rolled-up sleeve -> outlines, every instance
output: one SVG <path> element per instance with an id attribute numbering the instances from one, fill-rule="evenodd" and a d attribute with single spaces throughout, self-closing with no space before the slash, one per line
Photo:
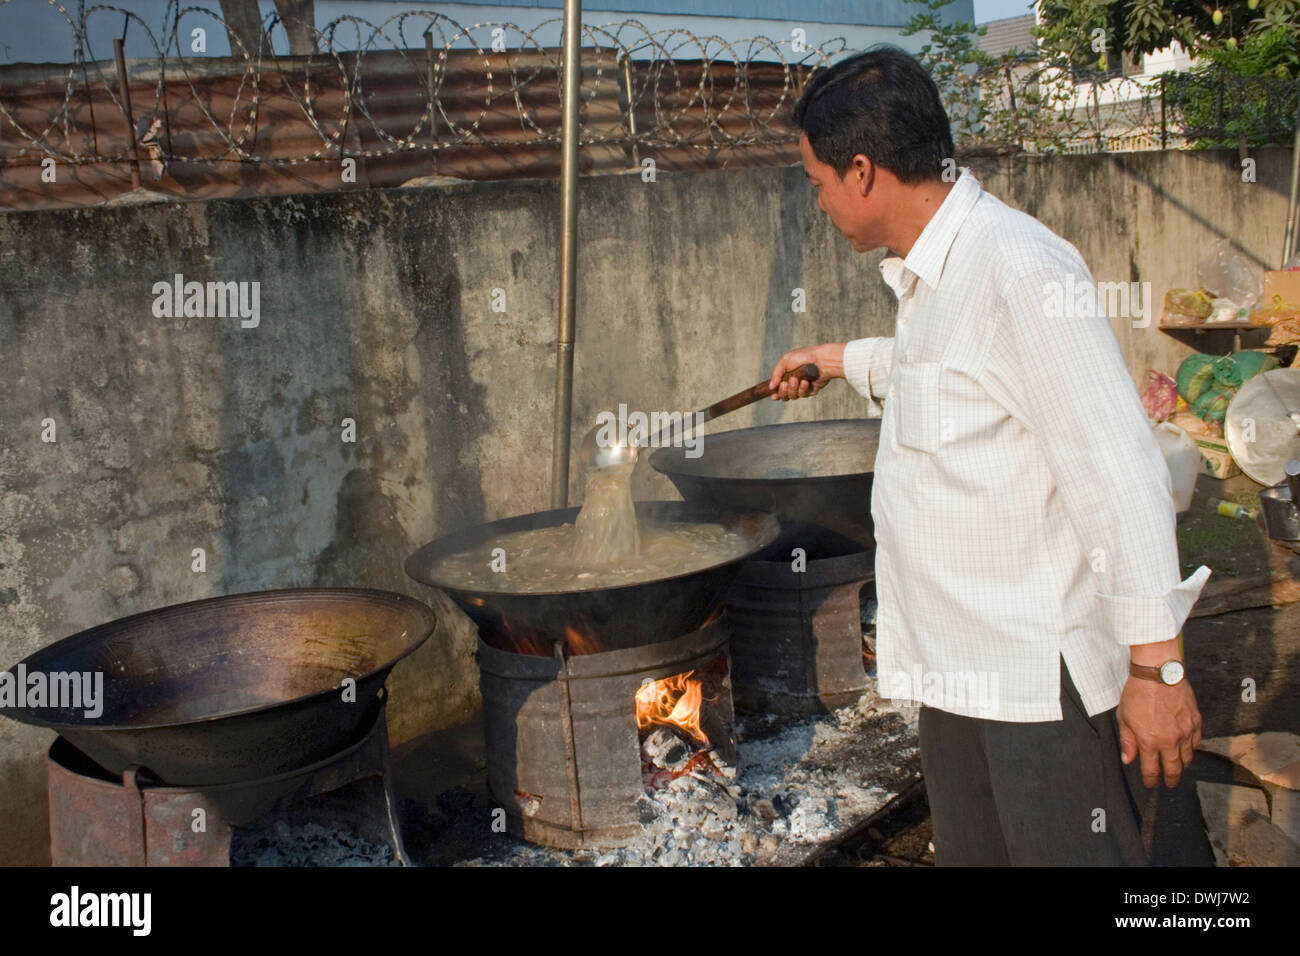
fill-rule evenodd
<path id="1" fill-rule="evenodd" d="M 883 409 L 880 399 L 884 398 L 887 392 L 894 344 L 894 338 L 864 338 L 848 342 L 845 347 L 843 362 L 846 381 L 868 401 L 868 417 L 881 417 Z"/>
<path id="2" fill-rule="evenodd" d="M 1181 577 L 1170 476 L 1101 303 L 1080 309 L 1075 293 L 1093 280 L 1081 258 L 1061 251 L 1007 277 L 1001 290 L 1007 306 L 994 333 L 1010 361 L 1005 383 L 1039 441 L 1072 526 L 1082 546 L 1094 577 L 1098 622 L 1119 644 L 1130 645 L 1167 641 L 1178 635 L 1211 571 L 1203 566 L 1183 581 Z"/>

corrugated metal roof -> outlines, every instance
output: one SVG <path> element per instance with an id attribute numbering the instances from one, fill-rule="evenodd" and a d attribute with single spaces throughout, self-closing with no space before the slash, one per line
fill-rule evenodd
<path id="1" fill-rule="evenodd" d="M 599 13 L 630 14 L 692 15 L 744 19 L 756 19 L 870 26 L 902 26 L 922 8 L 908 0 L 774 0 L 589 0 L 583 4 L 583 19 L 589 21 Z M 454 0 L 458 3 L 472 6 L 530 8 L 562 10 L 564 0 Z M 939 12 L 944 22 L 974 21 L 973 0 L 956 0 Z"/>
<path id="2" fill-rule="evenodd" d="M 981 38 L 979 44 L 980 49 L 992 56 L 999 57 L 1015 48 L 1023 53 L 1037 54 L 1037 41 L 1032 32 L 1036 21 L 1033 13 L 1025 15 L 997 20 L 983 24 L 987 29 L 986 35 Z"/>
<path id="3" fill-rule="evenodd" d="M 252 74 L 241 60 L 204 60 L 184 75 L 174 62 L 162 73 L 156 60 L 135 61 L 128 69 L 144 187 L 182 198 L 207 198 L 392 186 L 430 174 L 467 179 L 552 178 L 559 173 L 558 50 L 544 48 L 495 54 L 449 53 L 436 77 L 437 130 L 430 130 L 427 68 L 423 51 L 376 51 L 363 56 L 359 79 L 355 53 L 341 57 L 346 76 L 331 59 L 282 58 Z M 584 50 L 581 172 L 615 172 L 650 156 L 662 170 L 797 163 L 797 139 L 786 119 L 807 71 L 777 64 L 680 61 L 633 64 L 637 151 L 628 126 L 627 97 L 610 51 Z M 0 69 L 0 126 L 0 208 L 23 209 L 98 203 L 130 190 L 129 142 L 110 64 L 89 64 L 89 86 L 65 67 Z M 342 181 L 340 147 L 357 162 L 355 183 Z M 43 182 L 41 160 L 52 155 L 57 161 L 55 182 Z"/>

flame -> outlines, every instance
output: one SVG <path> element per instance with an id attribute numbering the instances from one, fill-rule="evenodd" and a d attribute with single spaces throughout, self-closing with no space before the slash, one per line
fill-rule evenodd
<path id="1" fill-rule="evenodd" d="M 501 633 L 506 646 L 501 648 L 515 653 L 536 656 L 549 657 L 552 652 L 549 644 L 536 633 L 526 628 L 512 626 L 510 620 L 503 614 L 501 618 Z"/>
<path id="2" fill-rule="evenodd" d="M 549 637 L 533 628 L 512 621 L 503 614 L 500 619 L 500 628 L 490 643 L 504 650 L 534 656 L 550 657 L 554 654 L 553 642 Z M 566 626 L 564 644 L 567 654 L 572 656 L 601 653 L 603 649 L 599 641 L 587 631 L 571 626 Z"/>
<path id="3" fill-rule="evenodd" d="M 708 738 L 701 729 L 700 722 L 703 697 L 702 682 L 698 679 L 691 679 L 692 671 L 644 684 L 635 692 L 637 728 L 645 730 L 657 723 L 673 725 L 685 731 L 702 744 L 708 744 Z"/>
<path id="4" fill-rule="evenodd" d="M 598 641 L 592 636 L 571 626 L 565 626 L 566 650 L 572 655 L 583 655 L 601 653 L 601 647 Z"/>
<path id="5" fill-rule="evenodd" d="M 715 622 L 722 614 L 724 607 L 723 603 L 719 602 L 713 609 L 701 625 L 699 629 L 706 628 Z"/>

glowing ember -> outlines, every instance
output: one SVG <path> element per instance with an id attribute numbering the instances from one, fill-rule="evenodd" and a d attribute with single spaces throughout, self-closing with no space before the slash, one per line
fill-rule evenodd
<path id="1" fill-rule="evenodd" d="M 583 655 L 601 653 L 601 647 L 598 641 L 592 636 L 567 625 L 565 629 L 566 641 L 566 649 L 570 655 Z"/>
<path id="2" fill-rule="evenodd" d="M 699 679 L 692 679 L 693 670 L 685 673 L 643 684 L 635 694 L 637 727 L 643 731 L 657 724 L 668 724 L 679 728 L 706 746 L 709 742 L 700 725 L 701 707 L 703 699 L 702 684 Z"/>
<path id="3" fill-rule="evenodd" d="M 550 644 L 540 635 L 526 628 L 514 628 L 504 614 L 501 619 L 502 636 L 504 645 L 503 649 L 517 653 L 538 656 L 550 656 L 552 653 Z M 499 647 L 501 642 L 496 642 Z"/>

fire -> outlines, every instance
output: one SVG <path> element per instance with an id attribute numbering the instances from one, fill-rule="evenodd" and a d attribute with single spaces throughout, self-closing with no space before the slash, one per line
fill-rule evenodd
<path id="1" fill-rule="evenodd" d="M 565 625 L 565 643 L 568 653 L 572 655 L 583 655 L 601 653 L 601 647 L 599 643 L 594 637 L 571 626 Z"/>
<path id="2" fill-rule="evenodd" d="M 700 727 L 701 707 L 703 699 L 702 681 L 692 678 L 694 670 L 644 684 L 635 692 L 637 728 L 644 730 L 656 724 L 669 724 L 682 729 L 703 744 L 708 744 L 708 738 Z"/>
<path id="3" fill-rule="evenodd" d="M 505 645 L 502 649 L 521 654 L 546 657 L 551 655 L 550 645 L 539 635 L 526 628 L 517 627 L 512 625 L 509 619 L 502 615 L 501 622 L 501 630 Z"/>
<path id="4" fill-rule="evenodd" d="M 545 634 L 530 627 L 515 623 L 503 614 L 500 619 L 500 629 L 489 639 L 489 643 L 504 650 L 527 655 L 549 657 L 554 655 L 553 641 Z M 572 656 L 601 653 L 603 649 L 597 638 L 581 627 L 565 626 L 563 648 L 568 655 Z"/>

